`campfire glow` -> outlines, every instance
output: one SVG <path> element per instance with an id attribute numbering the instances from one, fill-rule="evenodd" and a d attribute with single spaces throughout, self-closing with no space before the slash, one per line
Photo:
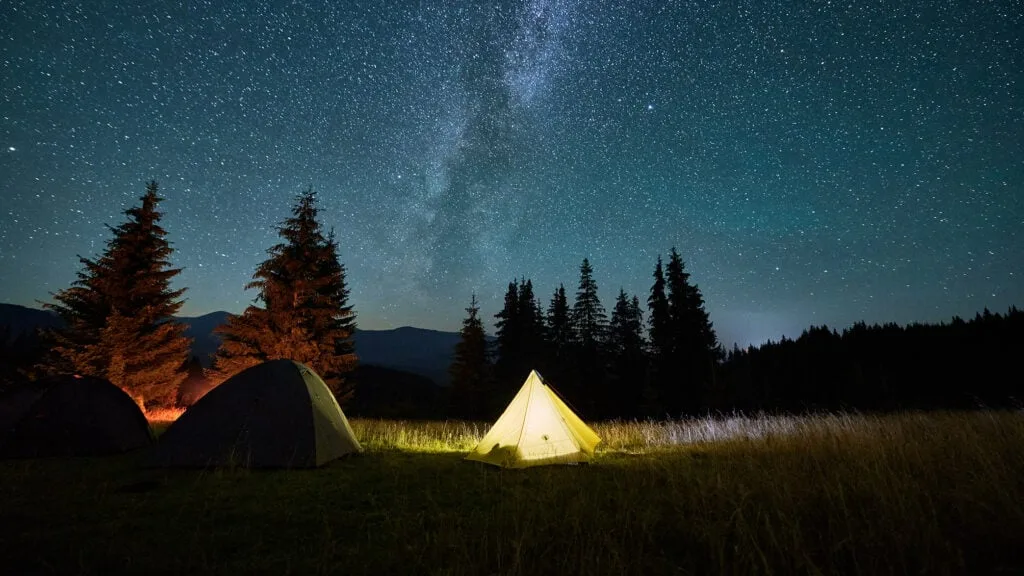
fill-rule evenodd
<path id="1" fill-rule="evenodd" d="M 150 423 L 165 422 L 172 422 L 178 419 L 185 410 L 185 408 L 179 407 L 170 407 L 168 408 L 157 408 L 144 411 L 146 418 Z"/>

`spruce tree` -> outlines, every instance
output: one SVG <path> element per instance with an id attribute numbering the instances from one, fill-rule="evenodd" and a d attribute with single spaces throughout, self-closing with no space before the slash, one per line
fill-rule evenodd
<path id="1" fill-rule="evenodd" d="M 704 301 L 698 287 L 690 282 L 690 275 L 686 271 L 680 255 L 673 246 L 666 269 L 667 297 L 669 313 L 668 343 L 672 351 L 669 367 L 669 397 L 675 402 L 673 408 L 692 413 L 701 408 L 703 402 L 714 383 L 715 372 L 721 351 L 708 314 L 704 308 Z"/>
<path id="2" fill-rule="evenodd" d="M 654 274 L 653 272 L 654 281 L 647 300 L 649 311 L 648 322 L 649 326 L 650 348 L 653 356 L 661 357 L 671 352 L 671 346 L 669 342 L 669 307 L 666 292 L 666 284 L 663 271 L 662 260 L 659 254 Z"/>
<path id="3" fill-rule="evenodd" d="M 226 324 L 217 329 L 223 340 L 216 354 L 214 366 L 219 379 L 223 380 L 255 364 L 272 359 L 291 359 L 307 365 L 318 373 L 342 404 L 351 398 L 353 391 L 347 379 L 358 363 L 351 340 L 355 329 L 355 315 L 349 302 L 345 270 L 338 257 L 338 247 L 332 230 L 326 238 L 317 219 L 316 195 L 310 189 L 297 197 L 292 213 L 277 229 L 283 241 L 268 250 L 269 257 L 259 265 L 247 289 L 257 289 L 256 301 L 240 315 L 231 317 Z"/>
<path id="4" fill-rule="evenodd" d="M 672 367 L 675 351 L 670 338 L 670 317 L 668 300 L 666 294 L 666 285 L 661 257 L 659 254 L 653 276 L 654 280 L 647 301 L 649 312 L 648 318 L 649 336 L 648 347 L 651 365 L 649 377 L 643 391 L 643 398 L 641 412 L 648 416 L 662 415 L 665 410 L 673 411 L 672 401 L 667 394 L 669 387 L 668 383 L 673 380 Z"/>
<path id="5" fill-rule="evenodd" d="M 521 343 L 522 345 L 521 311 L 519 300 L 519 285 L 515 282 L 509 282 L 505 296 L 503 309 L 496 314 L 495 370 L 498 387 L 498 395 L 503 396 L 512 390 L 517 380 L 521 382 L 526 375 L 520 374 L 522 362 Z"/>
<path id="6" fill-rule="evenodd" d="M 633 295 L 631 300 L 629 309 L 630 313 L 630 321 L 635 323 L 635 330 L 641 341 L 641 344 L 645 344 L 643 341 L 643 313 L 641 307 L 639 298 L 635 295 Z M 641 346 L 641 350 L 645 350 L 645 346 Z"/>
<path id="7" fill-rule="evenodd" d="M 635 295 L 630 299 L 624 290 L 620 288 L 609 324 L 607 349 L 609 361 L 608 384 L 609 398 L 606 399 L 607 406 L 615 408 L 605 416 L 626 417 L 637 416 L 642 399 L 646 370 L 646 358 L 644 349 L 643 322 L 639 300 Z"/>
<path id="8" fill-rule="evenodd" d="M 184 302 L 180 299 L 186 289 L 171 290 L 170 282 L 181 270 L 170 267 L 169 258 L 173 251 L 159 222 L 162 215 L 156 208 L 163 199 L 159 196 L 157 182 L 150 181 L 140 205 L 126 210 L 128 221 L 110 230 L 113 234 L 102 256 L 96 260 L 79 257 L 82 268 L 72 286 L 53 295 L 55 302 L 43 304 L 62 318 L 66 327 L 50 333 L 53 369 L 105 378 L 122 388 L 146 408 L 173 404 L 178 387 L 187 377 L 186 367 L 191 340 L 183 335 L 185 327 L 172 319 Z"/>
<path id="9" fill-rule="evenodd" d="M 607 321 L 607 316 L 598 296 L 598 287 L 596 282 L 593 278 L 593 269 L 586 257 L 581 264 L 580 273 L 580 280 L 571 316 L 577 345 L 582 349 L 595 351 L 599 349 L 604 340 Z"/>
<path id="10" fill-rule="evenodd" d="M 546 322 L 546 332 L 548 336 L 549 348 L 549 364 L 556 366 L 567 363 L 571 347 L 575 339 L 572 327 L 569 308 L 564 285 L 560 284 L 553 295 L 547 311 Z"/>
<path id="11" fill-rule="evenodd" d="M 317 293 L 324 295 L 313 301 L 310 308 L 317 310 L 316 317 L 322 320 L 318 327 L 323 333 L 333 335 L 325 337 L 328 342 L 333 341 L 333 354 L 329 354 L 323 361 L 331 366 L 324 371 L 337 382 L 332 389 L 343 398 L 350 399 L 354 391 L 352 385 L 343 379 L 355 370 L 358 363 L 353 337 L 357 327 L 354 309 L 349 301 L 350 291 L 347 284 L 347 272 L 339 257 L 339 248 L 334 228 L 330 229 L 324 251 L 322 281 Z"/>
<path id="12" fill-rule="evenodd" d="M 534 293 L 532 282 L 530 279 L 520 281 L 518 292 L 519 343 L 520 363 L 518 371 L 528 374 L 530 370 L 539 368 L 545 355 L 547 338 L 543 315 L 540 304 Z"/>
<path id="13" fill-rule="evenodd" d="M 598 296 L 598 289 L 589 260 L 585 258 L 581 264 L 579 284 L 571 315 L 574 355 L 578 373 L 578 379 L 571 383 L 566 394 L 574 396 L 579 405 L 589 410 L 592 417 L 607 412 L 605 388 L 606 382 L 604 347 L 607 328 L 607 316 Z"/>
<path id="14" fill-rule="evenodd" d="M 476 419 L 490 417 L 489 410 L 492 404 L 491 393 L 491 368 L 488 355 L 486 336 L 482 322 L 479 316 L 479 307 L 474 293 L 460 332 L 460 341 L 456 344 L 453 361 L 449 370 L 451 381 L 451 412 L 454 417 L 464 419 Z"/>

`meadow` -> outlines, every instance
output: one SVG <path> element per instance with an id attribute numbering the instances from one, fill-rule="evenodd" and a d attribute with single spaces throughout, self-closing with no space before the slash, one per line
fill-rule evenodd
<path id="1" fill-rule="evenodd" d="M 156 470 L 139 467 L 139 454 L 101 459 L 0 461 L 1 562 L 8 573 L 429 574 L 987 574 L 1024 573 L 1024 412 L 981 412 L 844 415 L 726 417 L 663 422 L 613 422 L 593 426 L 604 441 L 592 464 L 509 471 L 462 460 L 487 429 L 484 423 L 353 420 L 353 428 L 367 451 L 314 470 Z"/>

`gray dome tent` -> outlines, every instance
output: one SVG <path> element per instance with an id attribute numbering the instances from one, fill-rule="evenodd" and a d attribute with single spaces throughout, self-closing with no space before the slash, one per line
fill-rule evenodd
<path id="1" fill-rule="evenodd" d="M 98 378 L 66 375 L 44 379 L 28 387 L 18 389 L 0 399 L 0 457 L 100 456 L 119 453 L 148 446 L 152 441 L 152 433 L 144 414 L 129 395 L 108 381 Z"/>
<path id="2" fill-rule="evenodd" d="M 210 391 L 189 408 L 159 439 L 148 462 L 153 467 L 197 467 L 236 466 L 256 468 L 276 468 L 315 467 L 349 453 L 362 451 L 350 426 L 333 395 L 319 376 L 303 364 L 289 360 L 272 360 L 244 370 Z"/>

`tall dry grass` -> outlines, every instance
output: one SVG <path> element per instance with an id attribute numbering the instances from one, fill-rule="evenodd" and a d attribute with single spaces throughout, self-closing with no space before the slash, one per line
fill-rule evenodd
<path id="1" fill-rule="evenodd" d="M 353 419 L 350 423 L 357 438 L 366 448 L 373 450 L 404 450 L 418 452 L 455 452 L 472 450 L 487 431 L 489 424 L 454 420 L 446 421 L 409 421 L 397 420 Z"/>
<path id="2" fill-rule="evenodd" d="M 615 421 L 592 423 L 592 427 L 602 440 L 598 450 L 605 452 L 643 452 L 735 440 L 777 440 L 798 435 L 843 433 L 855 436 L 911 419 L 913 415 L 881 416 L 867 416 L 845 413 L 792 416 L 734 414 L 675 420 L 651 421 Z M 363 419 L 350 420 L 358 439 L 369 447 L 387 450 L 407 450 L 429 452 L 453 452 L 470 450 L 479 442 L 492 423 L 454 420 L 422 421 Z"/>
<path id="3" fill-rule="evenodd" d="M 733 416 L 657 422 L 607 422 L 592 426 L 603 440 L 595 461 L 599 467 L 567 477 L 557 469 L 537 471 L 538 492 L 524 475 L 494 485 L 506 491 L 498 510 L 467 523 L 496 524 L 504 536 L 485 550 L 465 548 L 462 574 L 484 567 L 512 574 L 568 572 L 597 573 L 756 573 L 959 574 L 1024 569 L 1012 559 L 1024 541 L 1024 419 L 1022 412 L 943 412 L 884 415 L 826 414 L 799 416 Z M 355 432 L 371 451 L 452 452 L 470 450 L 489 428 L 481 423 L 356 420 Z M 553 560 L 541 553 L 557 541 L 564 551 Z"/>
<path id="4" fill-rule="evenodd" d="M 659 422 L 615 422 L 594 424 L 604 441 L 592 466 L 556 466 L 510 471 L 462 460 L 489 427 L 489 423 L 353 420 L 353 429 L 368 451 L 317 470 L 134 472 L 130 461 L 97 461 L 91 466 L 57 460 L 0 466 L 0 493 L 10 525 L 32 527 L 0 541 L 0 555 L 12 559 L 5 566 L 49 566 L 48 571 L 107 573 L 118 567 L 133 572 L 217 573 L 632 574 L 1024 574 L 1024 415 L 1019 411 L 885 415 L 739 416 Z"/>

